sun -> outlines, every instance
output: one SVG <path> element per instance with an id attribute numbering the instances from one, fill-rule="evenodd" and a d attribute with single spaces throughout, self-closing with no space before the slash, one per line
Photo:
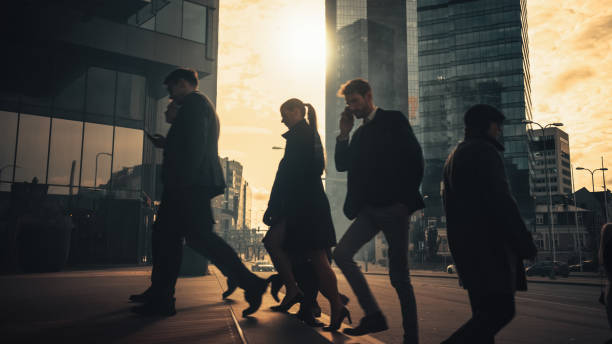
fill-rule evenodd
<path id="1" fill-rule="evenodd" d="M 305 5 L 301 6 L 300 10 L 282 11 L 279 15 L 283 18 L 279 33 L 278 50 L 278 57 L 280 62 L 287 67 L 298 69 L 305 73 L 315 73 L 324 72 L 325 68 L 326 45 L 325 42 L 325 21 L 324 14 L 319 7 Z"/>

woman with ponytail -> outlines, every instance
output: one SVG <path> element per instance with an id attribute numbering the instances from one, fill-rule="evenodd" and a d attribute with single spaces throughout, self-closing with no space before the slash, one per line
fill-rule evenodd
<path id="1" fill-rule="evenodd" d="M 332 312 L 330 326 L 326 329 L 334 331 L 338 329 L 345 317 L 350 316 L 342 301 L 338 292 L 336 276 L 331 267 L 328 254 L 330 248 L 336 244 L 336 240 L 329 203 L 323 188 L 321 177 L 325 167 L 325 161 L 322 145 L 317 129 L 317 122 L 315 110 L 310 104 L 304 104 L 300 99 L 292 98 L 283 103 L 280 108 L 282 121 L 290 130 L 282 135 L 286 140 L 285 153 L 279 165 L 271 193 L 267 209 L 264 215 L 264 221 L 270 228 L 264 242 L 267 250 L 286 287 L 286 296 L 275 310 L 286 311 L 304 298 L 303 294 L 297 285 L 292 270 L 291 257 L 302 257 L 310 260 L 316 273 L 321 293 L 329 300 Z"/>

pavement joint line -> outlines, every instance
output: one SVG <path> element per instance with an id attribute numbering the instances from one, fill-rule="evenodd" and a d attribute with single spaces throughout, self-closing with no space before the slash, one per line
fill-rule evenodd
<path id="1" fill-rule="evenodd" d="M 244 344 L 248 344 L 248 342 L 240 325 L 230 304 L 226 307 L 229 308 L 229 311 L 233 320 L 242 343 Z M 214 271 L 210 271 L 212 269 L 209 269 L 209 272 L 211 272 L 215 277 L 221 289 L 222 292 L 223 290 L 223 286 L 222 286 L 218 276 Z"/>
<path id="2" fill-rule="evenodd" d="M 601 285 L 600 283 L 578 282 L 568 282 L 562 281 L 556 280 L 558 281 L 549 280 L 551 281 L 543 280 L 531 280 L 527 279 L 528 284 L 529 283 L 554 284 L 561 285 L 589 286 L 594 287 L 600 287 Z M 456 276 L 434 275 L 410 274 L 410 277 L 421 277 L 432 278 L 453 279 L 459 279 Z M 366 275 L 370 275 L 389 276 L 389 273 L 371 272 L 362 272 Z"/>

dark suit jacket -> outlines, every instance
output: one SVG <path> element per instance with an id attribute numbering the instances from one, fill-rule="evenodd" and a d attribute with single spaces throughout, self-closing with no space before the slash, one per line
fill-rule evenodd
<path id="1" fill-rule="evenodd" d="M 224 192 L 225 182 L 218 154 L 219 120 L 212 104 L 206 96 L 198 92 L 194 92 L 184 98 L 176 119 L 169 130 L 166 140 L 162 170 L 162 181 L 164 185 L 164 190 L 178 190 L 196 187 L 207 190 L 206 197 L 211 198 Z"/>
<path id="2" fill-rule="evenodd" d="M 344 208 L 345 215 L 350 219 L 355 218 L 364 205 L 379 206 L 385 206 L 397 203 L 404 203 L 411 212 L 423 208 L 424 204 L 419 189 L 423 176 L 424 161 L 421 148 L 408 121 L 400 111 L 388 111 L 379 108 L 371 121 L 360 126 L 353 134 L 351 140 L 337 141 L 335 151 L 336 168 L 340 172 L 348 171 L 347 192 Z"/>
<path id="3" fill-rule="evenodd" d="M 464 287 L 473 291 L 511 293 L 517 290 L 526 290 L 526 281 L 522 259 L 530 258 L 536 255 L 536 248 L 519 212 L 516 202 L 511 194 L 505 173 L 502 157 L 498 150 L 503 150 L 503 146 L 494 140 L 483 137 L 468 137 L 449 155 L 444 168 L 444 181 L 443 198 L 446 215 L 449 246 Z"/>

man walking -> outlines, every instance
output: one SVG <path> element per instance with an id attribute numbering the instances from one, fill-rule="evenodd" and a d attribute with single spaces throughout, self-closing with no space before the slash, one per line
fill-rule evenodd
<path id="1" fill-rule="evenodd" d="M 449 244 L 463 287 L 467 289 L 472 310 L 472 318 L 443 343 L 494 343 L 494 335 L 511 321 L 515 313 L 514 294 L 516 290 L 526 290 L 527 286 L 522 260 L 536 256 L 536 248 L 519 212 L 516 202 L 512 196 L 505 173 L 501 152 L 505 149 L 497 140 L 501 133 L 501 126 L 505 116 L 492 106 L 480 104 L 472 107 L 464 114 L 465 138 L 449 156 L 444 167 L 443 194 Z"/>
<path id="2" fill-rule="evenodd" d="M 224 192 L 225 183 L 218 155 L 219 120 L 212 104 L 206 96 L 198 91 L 198 77 L 196 71 L 182 68 L 174 71 L 168 75 L 165 81 L 172 102 L 166 114 L 167 121 L 172 124 L 166 138 L 159 135 L 152 138 L 155 145 L 164 149 L 164 156 L 162 168 L 162 180 L 164 187 L 158 218 L 153 231 L 154 260 L 152 276 L 152 284 L 142 306 L 133 307 L 133 312 L 141 314 L 170 316 L 175 314 L 174 293 L 182 258 L 183 240 L 196 251 L 209 259 L 229 278 L 245 291 L 245 297 L 250 306 L 243 311 L 243 317 L 253 313 L 260 307 L 262 296 L 267 287 L 266 281 L 252 274 L 243 264 L 232 248 L 213 231 L 213 217 L 210 203 L 210 199 Z"/>
<path id="3" fill-rule="evenodd" d="M 398 293 L 402 314 L 404 333 L 404 343 L 418 343 L 417 309 L 414 294 L 409 275 L 408 262 L 408 235 L 410 214 L 424 206 L 419 189 L 423 174 L 423 162 L 422 151 L 405 116 L 401 112 L 384 110 L 374 106 L 371 87 L 364 79 L 354 79 L 341 86 L 338 95 L 345 98 L 347 106 L 341 115 L 340 130 L 335 149 L 336 168 L 339 172 L 348 171 L 348 185 L 344 211 L 347 217 L 355 220 L 341 239 L 334 252 L 334 258 L 356 295 L 365 315 L 357 327 L 344 330 L 346 334 L 357 336 L 387 330 L 387 323 L 362 273 L 353 259 L 356 252 L 382 230 L 389 245 L 389 271 L 391 283 Z M 353 127 L 355 117 L 363 120 L 363 124 L 356 130 L 349 143 L 349 134 Z"/>

